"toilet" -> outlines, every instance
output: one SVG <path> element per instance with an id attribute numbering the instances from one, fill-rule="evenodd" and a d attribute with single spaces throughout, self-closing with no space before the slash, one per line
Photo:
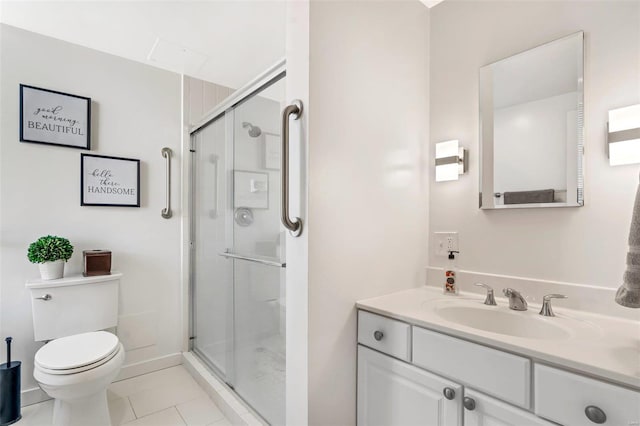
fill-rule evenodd
<path id="1" fill-rule="evenodd" d="M 106 390 L 118 374 L 124 362 L 125 351 L 117 336 L 106 330 L 116 327 L 118 318 L 118 293 L 121 274 L 114 273 L 110 275 L 87 277 L 77 275 L 55 280 L 29 280 L 26 285 L 31 294 L 34 331 L 34 340 L 47 342 L 35 355 L 33 376 L 44 392 L 54 399 L 53 426 L 111 426 L 108 408 Z"/>

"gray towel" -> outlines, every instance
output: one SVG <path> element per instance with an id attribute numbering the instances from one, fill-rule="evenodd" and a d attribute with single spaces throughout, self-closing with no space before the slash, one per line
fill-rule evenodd
<path id="1" fill-rule="evenodd" d="M 616 294 L 615 301 L 620 305 L 631 308 L 640 308 L 640 187 L 639 185 L 636 195 L 629 235 L 629 251 L 627 255 L 627 268 L 623 277 L 623 284 L 618 290 Z"/>
<path id="2" fill-rule="evenodd" d="M 525 191 L 509 192 L 504 192 L 504 204 L 519 204 L 542 203 L 550 203 L 554 202 L 554 189 L 546 189 L 544 190 Z"/>

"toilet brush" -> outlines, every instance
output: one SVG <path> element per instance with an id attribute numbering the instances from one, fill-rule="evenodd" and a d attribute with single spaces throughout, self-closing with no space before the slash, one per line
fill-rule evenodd
<path id="1" fill-rule="evenodd" d="M 11 361 L 11 348 L 12 336 L 5 339 L 7 347 L 7 355 L 5 364 L 0 364 L 0 426 L 10 425 L 21 419 L 20 405 L 21 405 L 20 383 L 21 379 L 21 361 Z"/>

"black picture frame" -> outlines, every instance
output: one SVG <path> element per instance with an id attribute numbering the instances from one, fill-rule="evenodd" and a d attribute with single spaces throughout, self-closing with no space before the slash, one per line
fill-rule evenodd
<path id="1" fill-rule="evenodd" d="M 19 97 L 20 101 L 19 114 L 19 138 L 20 142 L 59 146 L 87 150 L 91 150 L 91 98 L 23 84 L 19 84 Z M 36 91 L 51 95 L 50 103 L 41 106 L 48 112 L 57 115 L 50 110 L 61 106 L 61 103 L 82 100 L 86 104 L 80 107 L 86 108 L 86 111 L 72 112 L 72 117 L 60 117 L 52 118 L 46 123 L 37 122 L 39 125 L 52 126 L 56 126 L 62 130 L 55 133 L 48 139 L 41 134 L 39 136 L 38 131 L 43 129 L 34 128 L 29 126 L 36 123 L 32 121 L 25 120 L 29 114 L 25 114 L 25 108 L 33 109 L 32 105 L 30 105 L 25 92 Z M 81 119 L 86 120 L 84 128 L 78 127 L 80 133 L 84 129 L 84 135 L 78 134 L 84 138 L 75 138 L 73 133 L 67 139 L 67 143 L 54 140 L 65 136 L 60 133 L 68 134 L 70 129 L 73 132 L 75 124 L 72 126 L 64 126 L 73 120 L 82 123 Z M 75 139 L 82 139 L 74 143 L 71 142 Z M 74 108 L 78 108 L 79 104 L 73 105 Z"/>
<path id="2" fill-rule="evenodd" d="M 140 160 L 129 158 L 82 153 L 80 157 L 80 206 L 132 207 L 140 207 Z M 124 173 L 112 171 L 119 161 L 119 167 L 135 166 L 133 174 L 130 170 Z M 122 191 L 131 189 L 135 187 L 135 198 L 129 192 L 123 195 Z M 128 202 L 113 202 L 118 199 L 123 200 L 128 200 Z M 125 182 L 120 174 L 128 175 Z M 96 168 L 97 164 L 103 167 L 109 166 L 112 168 Z M 121 189 L 120 194 L 113 191 Z M 87 193 L 93 193 L 89 198 Z M 86 162 L 93 162 L 89 166 Z M 110 182 L 103 182 L 106 178 Z M 95 201 L 103 199 L 107 201 Z M 92 171 L 87 169 L 93 167 Z"/>

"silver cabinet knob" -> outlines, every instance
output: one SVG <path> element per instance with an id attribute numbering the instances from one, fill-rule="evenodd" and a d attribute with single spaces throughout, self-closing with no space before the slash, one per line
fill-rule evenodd
<path id="1" fill-rule="evenodd" d="M 476 407 L 476 403 L 474 399 L 469 397 L 464 397 L 463 402 L 464 407 L 468 410 L 471 411 L 473 411 Z"/>
<path id="2" fill-rule="evenodd" d="M 384 333 L 381 331 L 375 331 L 374 334 L 374 339 L 377 341 L 381 341 L 383 339 Z"/>
<path id="3" fill-rule="evenodd" d="M 443 394 L 446 399 L 451 400 L 455 398 L 455 390 L 449 387 L 447 387 L 443 389 Z"/>
<path id="4" fill-rule="evenodd" d="M 588 419 L 592 422 L 596 424 L 604 424 L 607 418 L 605 412 L 601 409 L 595 406 L 591 405 L 585 408 L 585 414 Z"/>
<path id="5" fill-rule="evenodd" d="M 52 299 L 52 296 L 50 294 L 46 294 L 40 297 L 36 297 L 35 299 L 44 300 L 44 301 L 48 301 Z"/>

